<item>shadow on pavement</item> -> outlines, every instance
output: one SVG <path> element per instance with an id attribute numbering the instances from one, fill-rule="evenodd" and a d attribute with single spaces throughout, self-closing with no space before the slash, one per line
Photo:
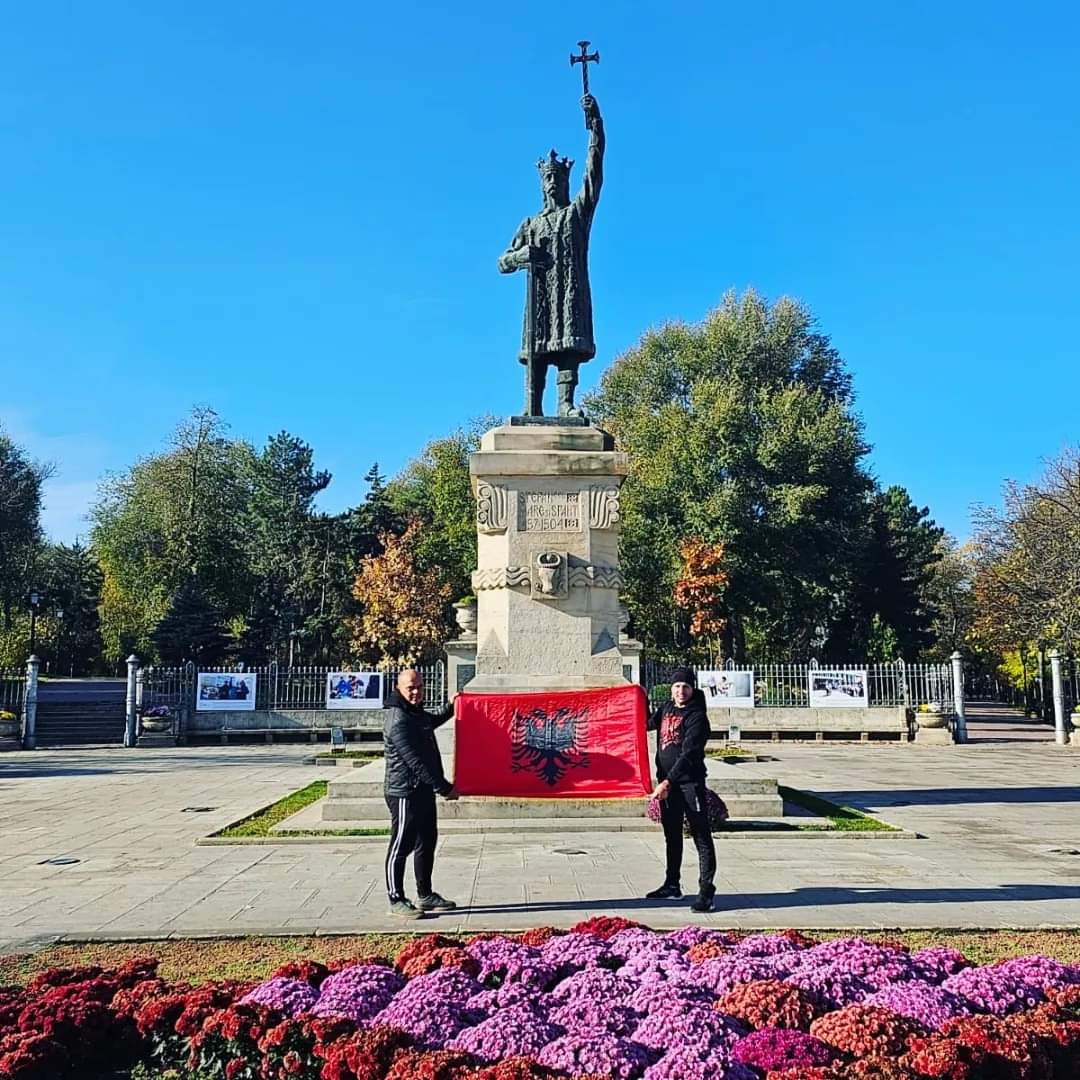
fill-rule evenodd
<path id="1" fill-rule="evenodd" d="M 1006 884 L 1001 886 L 931 889 L 814 887 L 795 889 L 787 893 L 717 893 L 714 911 L 722 912 L 725 908 L 757 908 L 822 907 L 849 904 L 961 903 L 968 904 L 1047 900 L 1060 901 L 1080 899 L 1080 885 L 1065 886 Z M 526 913 L 536 912 L 636 910 L 644 912 L 676 909 L 687 906 L 694 894 L 688 893 L 679 901 L 660 901 L 618 898 L 527 903 L 462 905 L 450 915 L 466 912 L 470 914 Z"/>
<path id="2" fill-rule="evenodd" d="M 962 805 L 984 803 L 1038 804 L 1043 803 L 1080 803 L 1080 785 L 1066 785 L 1054 787 L 993 787 L 908 789 L 896 788 L 873 790 L 831 790 L 819 792 L 823 797 L 835 802 L 856 805 L 864 809 L 869 806 L 880 807 L 935 805 Z"/>

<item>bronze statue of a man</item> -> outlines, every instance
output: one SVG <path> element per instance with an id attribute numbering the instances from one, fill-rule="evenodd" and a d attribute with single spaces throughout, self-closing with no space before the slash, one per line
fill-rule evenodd
<path id="1" fill-rule="evenodd" d="M 569 179 L 573 161 L 559 158 L 554 150 L 538 163 L 543 197 L 543 209 L 520 225 L 507 251 L 498 260 L 501 273 L 528 270 L 528 287 L 520 361 L 526 365 L 525 416 L 542 416 L 547 366 L 557 367 L 559 416 L 581 416 L 573 404 L 579 365 L 595 356 L 588 268 L 589 235 L 602 184 L 605 141 L 602 118 L 595 99 L 587 92 L 581 101 L 590 135 L 583 186 L 572 202 L 569 195 Z"/>

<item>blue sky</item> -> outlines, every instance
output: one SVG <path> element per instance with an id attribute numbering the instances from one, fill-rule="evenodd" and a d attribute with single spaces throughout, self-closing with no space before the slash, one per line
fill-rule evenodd
<path id="1" fill-rule="evenodd" d="M 494 261 L 539 198 L 534 161 L 552 146 L 582 161 L 586 137 L 579 109 L 580 77 L 566 62 L 575 41 L 588 36 L 603 56 L 591 79 L 608 131 L 607 179 L 593 231 L 591 264 L 599 357 L 581 370 L 583 391 L 647 328 L 672 318 L 699 320 L 729 287 L 802 298 L 850 365 L 879 480 L 902 484 L 954 534 L 967 534 L 971 503 L 996 500 L 1003 478 L 1031 479 L 1046 456 L 1079 439 L 1080 373 L 1080 9 L 1071 3 L 813 4 L 550 5 L 397 3 L 37 3 L 6 6 L 0 49 L 0 422 L 35 455 L 57 462 L 44 520 L 58 540 L 87 532 L 83 518 L 100 475 L 156 450 L 195 402 L 215 406 L 237 435 L 258 442 L 282 427 L 308 440 L 335 478 L 323 501 L 330 510 L 358 501 L 372 460 L 392 474 L 431 439 L 478 415 L 520 410 L 521 370 L 515 359 L 525 281 L 498 275 Z"/>

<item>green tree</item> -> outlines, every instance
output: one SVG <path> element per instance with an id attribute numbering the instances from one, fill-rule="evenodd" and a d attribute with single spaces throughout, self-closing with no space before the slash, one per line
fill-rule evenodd
<path id="1" fill-rule="evenodd" d="M 52 617 L 47 625 L 51 631 L 42 641 L 41 653 L 49 664 L 49 672 L 57 674 L 87 674 L 101 669 L 102 644 L 100 634 L 99 606 L 101 602 L 102 576 L 99 564 L 92 550 L 77 541 L 73 545 L 57 544 L 48 546 L 43 553 L 39 573 Z"/>
<path id="2" fill-rule="evenodd" d="M 471 575 L 477 564 L 475 506 L 469 471 L 469 455 L 478 449 L 481 433 L 497 421 L 485 416 L 446 437 L 434 440 L 387 487 L 386 495 L 399 520 L 417 519 L 421 525 L 416 537 L 416 560 L 421 569 L 439 567 L 455 598 L 471 593 Z"/>
<path id="3" fill-rule="evenodd" d="M 177 429 L 167 451 L 141 460 L 124 473 L 106 478 L 92 513 L 91 543 L 99 558 L 103 575 L 101 613 L 102 635 L 106 657 L 116 662 L 132 651 L 148 656 L 153 654 L 152 632 L 169 611 L 182 585 L 194 578 L 199 590 L 226 621 L 245 615 L 249 607 L 250 581 L 244 530 L 249 499 L 252 450 L 246 443 L 226 439 L 224 424 L 212 409 L 197 408 Z"/>
<path id="4" fill-rule="evenodd" d="M 951 537 L 945 534 L 938 545 L 938 561 L 933 565 L 927 589 L 928 607 L 933 613 L 933 642 L 928 652 L 932 659 L 943 660 L 960 650 L 971 651 L 974 647 L 972 635 L 976 614 L 973 586 L 974 570 L 973 554 L 970 545 L 961 546 Z"/>
<path id="5" fill-rule="evenodd" d="M 241 640 L 245 653 L 277 657 L 282 660 L 292 634 L 305 631 L 307 622 L 319 607 L 318 580 L 323 547 L 314 509 L 314 498 L 330 484 L 331 473 L 314 469 L 312 448 L 283 430 L 269 439 L 264 449 L 250 458 L 249 499 L 245 521 L 245 545 L 252 590 L 246 628 Z"/>
<path id="6" fill-rule="evenodd" d="M 222 659 L 228 641 L 221 612 L 214 601 L 204 590 L 196 577 L 190 577 L 183 581 L 170 603 L 169 609 L 153 630 L 151 638 L 157 656 L 166 664 L 178 664 L 188 660 L 204 664 L 214 663 Z"/>
<path id="7" fill-rule="evenodd" d="M 981 507 L 976 514 L 974 594 L 976 603 L 975 631 L 980 640 L 1002 651 L 1056 646 L 1071 652 L 1080 642 L 1080 449 L 1070 449 L 1048 463 L 1044 475 L 1035 484 L 1006 483 L 1003 509 Z"/>
<path id="8" fill-rule="evenodd" d="M 10 634 L 15 628 L 16 619 L 25 613 L 27 593 L 35 583 L 32 574 L 44 544 L 40 521 L 43 483 L 54 471 L 51 465 L 33 461 L 0 428 L 0 632 Z"/>
<path id="9" fill-rule="evenodd" d="M 770 305 L 750 291 L 739 298 L 730 292 L 700 325 L 673 323 L 649 332 L 606 371 L 586 407 L 630 455 L 630 471 L 622 494 L 622 551 L 626 601 L 638 633 L 654 644 L 685 644 L 686 618 L 673 604 L 672 591 L 679 569 L 678 544 L 689 537 L 724 546 L 726 572 L 724 649 L 734 657 L 804 656 L 823 647 L 850 585 L 852 557 L 859 548 L 863 506 L 874 485 L 861 463 L 867 451 L 860 421 L 852 412 L 850 379 L 839 356 L 802 304 L 786 298 Z"/>
<path id="10" fill-rule="evenodd" d="M 904 488 L 895 486 L 871 492 L 862 506 L 863 534 L 857 551 L 853 553 L 852 574 L 846 604 L 833 623 L 825 656 L 839 662 L 858 655 L 881 661 L 901 656 L 914 660 L 934 640 L 931 587 L 935 567 L 942 557 L 939 548 L 945 532 L 930 519 L 928 508 L 917 508 Z"/>

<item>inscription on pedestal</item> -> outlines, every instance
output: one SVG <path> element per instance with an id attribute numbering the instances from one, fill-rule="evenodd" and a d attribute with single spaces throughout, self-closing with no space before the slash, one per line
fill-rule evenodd
<path id="1" fill-rule="evenodd" d="M 580 532 L 583 526 L 582 506 L 579 492 L 540 492 L 520 491 L 518 495 L 518 532 Z"/>

